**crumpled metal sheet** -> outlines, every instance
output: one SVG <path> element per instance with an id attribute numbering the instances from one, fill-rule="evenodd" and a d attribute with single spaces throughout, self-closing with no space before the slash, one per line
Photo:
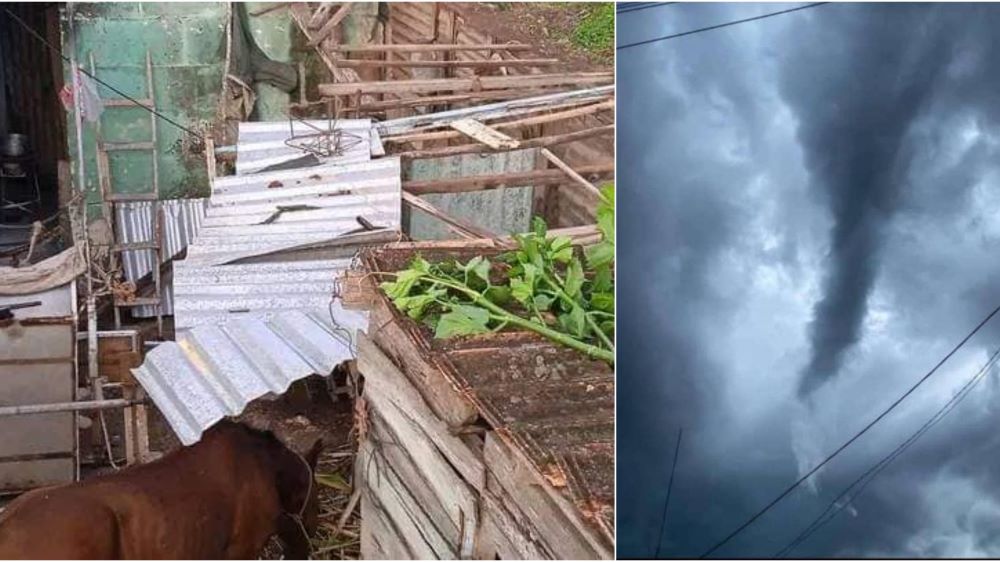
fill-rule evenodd
<path id="1" fill-rule="evenodd" d="M 299 145 L 308 144 L 311 140 L 302 136 L 316 134 L 317 130 L 328 131 L 331 123 L 326 120 L 313 120 L 301 121 L 293 119 L 273 122 L 240 122 L 239 127 L 239 139 L 237 147 L 236 175 L 254 174 L 268 167 L 282 164 L 308 155 L 310 152 L 291 146 L 287 142 Z M 341 132 L 340 149 L 330 156 L 326 157 L 320 156 L 319 161 L 324 164 L 343 164 L 371 160 L 371 119 L 341 119 L 332 121 L 334 130 Z"/>
<path id="2" fill-rule="evenodd" d="M 356 329 L 367 327 L 367 314 L 359 311 L 336 311 L 336 325 L 330 314 L 294 310 L 277 313 L 269 319 L 250 318 L 234 319 L 221 325 L 205 324 L 180 333 L 176 342 L 163 342 L 147 354 L 144 363 L 132 371 L 184 445 L 196 443 L 204 431 L 223 418 L 241 413 L 250 401 L 270 393 L 283 394 L 294 381 L 313 374 L 326 376 L 340 363 L 353 357 Z"/>

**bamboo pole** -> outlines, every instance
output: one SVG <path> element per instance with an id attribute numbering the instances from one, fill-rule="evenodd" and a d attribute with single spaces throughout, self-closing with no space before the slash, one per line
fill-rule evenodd
<path id="1" fill-rule="evenodd" d="M 142 404 L 144 400 L 134 399 L 107 399 L 103 400 L 72 402 L 26 405 L 18 406 L 8 406 L 0 407 L 0 416 L 26 415 L 62 412 L 88 411 L 121 408 Z"/>

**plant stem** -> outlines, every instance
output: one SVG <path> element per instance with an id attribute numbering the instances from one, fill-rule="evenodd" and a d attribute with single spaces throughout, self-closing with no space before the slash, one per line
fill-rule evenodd
<path id="1" fill-rule="evenodd" d="M 475 290 L 440 279 L 432 278 L 430 279 L 464 294 L 477 304 L 486 308 L 494 314 L 501 317 L 510 323 L 538 333 L 556 342 L 577 350 L 591 357 L 595 357 L 610 363 L 614 362 L 614 350 L 609 351 L 576 339 L 568 335 L 551 329 L 534 321 L 528 320 L 511 313 L 496 305 Z"/>
<path id="2" fill-rule="evenodd" d="M 584 311 L 584 316 L 585 320 L 601 341 L 605 344 L 612 354 L 614 353 L 614 345 L 592 317 L 591 315 Z M 547 272 L 542 271 L 541 278 L 552 287 L 560 298 L 572 306 L 581 306 L 568 296 L 562 287 L 554 282 Z"/>

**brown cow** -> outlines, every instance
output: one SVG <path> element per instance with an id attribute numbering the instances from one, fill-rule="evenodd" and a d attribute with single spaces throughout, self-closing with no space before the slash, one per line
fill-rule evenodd
<path id="1" fill-rule="evenodd" d="M 204 433 L 201 441 L 148 464 L 127 468 L 117 473 L 72 484 L 34 490 L 14 500 L 0 516 L 0 559 L 256 559 L 270 537 L 277 533 L 284 544 L 286 558 L 306 559 L 310 553 L 308 535 L 316 530 L 318 511 L 317 491 L 313 481 L 313 473 L 322 444 L 318 440 L 304 459 L 286 447 L 272 433 L 259 431 L 237 423 L 223 421 Z"/>

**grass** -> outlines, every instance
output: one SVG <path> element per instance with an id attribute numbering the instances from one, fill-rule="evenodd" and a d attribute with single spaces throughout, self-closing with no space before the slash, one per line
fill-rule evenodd
<path id="1" fill-rule="evenodd" d="M 613 53 L 615 13 L 613 3 L 601 3 L 588 6 L 589 13 L 575 28 L 572 35 L 572 40 L 575 45 L 595 55 L 607 56 Z"/>

